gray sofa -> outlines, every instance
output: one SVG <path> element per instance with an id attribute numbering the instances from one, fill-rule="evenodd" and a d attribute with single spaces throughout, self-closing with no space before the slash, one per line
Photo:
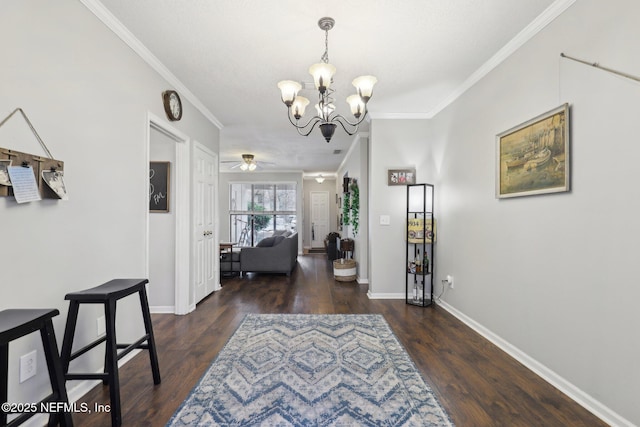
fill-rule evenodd
<path id="1" fill-rule="evenodd" d="M 289 277 L 297 262 L 298 248 L 298 234 L 294 233 L 286 237 L 282 235 L 270 237 L 260 241 L 256 247 L 248 247 L 242 248 L 240 256 L 240 269 L 242 273 L 249 272 L 276 273 L 285 273 Z"/>

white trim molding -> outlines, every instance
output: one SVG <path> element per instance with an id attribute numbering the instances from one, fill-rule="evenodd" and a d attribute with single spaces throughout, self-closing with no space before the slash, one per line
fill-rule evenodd
<path id="1" fill-rule="evenodd" d="M 405 293 L 373 293 L 369 291 L 367 295 L 369 299 L 387 299 L 392 300 L 405 299 L 406 296 Z"/>
<path id="2" fill-rule="evenodd" d="M 611 426 L 630 427 L 635 426 L 632 422 L 621 416 L 550 369 L 513 345 L 463 313 L 453 307 L 444 301 L 438 301 L 438 305 L 447 311 L 483 337 L 495 345 L 546 381 L 555 387 L 576 402 Z"/>
<path id="3" fill-rule="evenodd" d="M 174 314 L 175 312 L 175 306 L 150 306 L 149 309 L 151 314 Z"/>
<path id="4" fill-rule="evenodd" d="M 465 80 L 462 84 L 449 95 L 441 101 L 430 112 L 394 113 L 383 113 L 369 112 L 370 119 L 392 119 L 423 120 L 432 118 L 447 107 L 521 47 L 577 1 L 575 0 L 556 0 L 528 25 L 494 55 Z"/>
<path id="5" fill-rule="evenodd" d="M 133 50 L 137 54 L 171 85 L 178 91 L 183 98 L 187 100 L 209 120 L 213 124 L 219 129 L 223 128 L 222 124 L 194 94 L 154 55 L 150 52 L 148 48 L 139 40 L 98 0 L 81 0 L 79 1 Z"/>
<path id="6" fill-rule="evenodd" d="M 444 99 L 433 109 L 427 115 L 428 118 L 432 118 L 447 107 L 509 57 L 528 41 L 531 39 L 566 10 L 576 2 L 576 0 L 558 0 L 553 3 L 486 62 L 465 80 L 457 89 Z"/>

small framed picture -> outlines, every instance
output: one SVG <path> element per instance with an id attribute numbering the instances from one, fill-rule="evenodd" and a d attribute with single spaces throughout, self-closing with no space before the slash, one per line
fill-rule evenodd
<path id="1" fill-rule="evenodd" d="M 0 185 L 5 186 L 11 186 L 11 182 L 9 177 L 8 168 L 11 164 L 11 160 L 7 159 L 0 159 Z"/>
<path id="2" fill-rule="evenodd" d="M 151 161 L 149 168 L 149 212 L 169 212 L 170 200 L 169 201 L 170 191 L 170 162 L 162 161 Z"/>
<path id="3" fill-rule="evenodd" d="M 68 200 L 68 197 L 65 183 L 64 182 L 64 171 L 52 170 L 54 171 L 42 171 L 42 176 L 44 181 L 47 185 L 55 194 L 58 198 L 64 200 Z"/>
<path id="4" fill-rule="evenodd" d="M 410 168 L 408 169 L 388 169 L 388 186 L 416 184 L 416 175 L 415 168 Z"/>

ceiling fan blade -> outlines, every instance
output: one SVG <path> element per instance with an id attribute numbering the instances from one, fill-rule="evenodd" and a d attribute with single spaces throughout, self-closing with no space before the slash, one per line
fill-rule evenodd
<path id="1" fill-rule="evenodd" d="M 239 163 L 235 164 L 236 165 L 230 167 L 230 169 L 234 169 L 239 167 L 243 164 L 242 163 Z"/>

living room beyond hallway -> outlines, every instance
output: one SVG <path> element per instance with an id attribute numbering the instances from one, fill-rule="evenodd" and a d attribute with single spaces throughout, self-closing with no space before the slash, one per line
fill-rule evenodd
<path id="1" fill-rule="evenodd" d="M 156 387 L 148 368 L 149 361 L 146 353 L 139 354 L 120 369 L 123 426 L 158 426 L 166 424 L 248 313 L 369 314 L 382 314 L 453 421 L 458 426 L 605 426 L 603 422 L 469 328 L 437 305 L 425 308 L 406 305 L 404 300 L 371 300 L 367 297 L 368 285 L 334 281 L 331 263 L 323 253 L 298 256 L 298 263 L 289 278 L 283 274 L 254 274 L 222 279 L 222 288 L 202 301 L 194 312 L 184 316 L 169 314 L 153 314 L 153 320 L 163 381 Z M 73 414 L 76 426 L 110 426 L 109 413 L 93 414 Z M 81 399 L 92 407 L 96 403 L 109 403 L 108 388 L 98 385 Z"/>

